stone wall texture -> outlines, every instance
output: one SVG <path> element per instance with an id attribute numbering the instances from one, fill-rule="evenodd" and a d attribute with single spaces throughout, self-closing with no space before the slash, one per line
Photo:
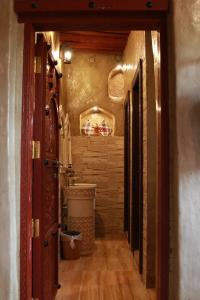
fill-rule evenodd
<path id="1" fill-rule="evenodd" d="M 82 182 L 93 183 L 97 184 L 96 195 L 95 225 L 96 233 L 96 237 L 120 238 L 123 236 L 124 214 L 124 141 L 123 137 L 94 137 L 72 136 L 72 150 L 73 166 L 76 172 L 76 176 L 80 177 L 79 181 Z"/>

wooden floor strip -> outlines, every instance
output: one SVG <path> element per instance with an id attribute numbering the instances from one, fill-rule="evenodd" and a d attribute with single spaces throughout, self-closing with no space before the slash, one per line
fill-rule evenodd
<path id="1" fill-rule="evenodd" d="M 60 282 L 62 286 L 57 295 L 56 300 L 155 300 L 155 291 L 151 289 L 145 289 L 138 272 L 136 264 L 130 251 L 126 240 L 110 240 L 98 239 L 95 243 L 95 252 L 90 256 L 81 257 L 79 260 L 69 261 L 61 261 L 60 266 Z"/>

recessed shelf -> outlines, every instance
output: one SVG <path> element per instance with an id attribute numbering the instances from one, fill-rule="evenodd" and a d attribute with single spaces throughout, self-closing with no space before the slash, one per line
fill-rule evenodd
<path id="1" fill-rule="evenodd" d="M 115 116 L 111 113 L 102 108 L 101 108 L 97 106 L 93 106 L 80 114 L 80 133 L 81 135 L 90 136 L 114 136 L 115 126 Z"/>

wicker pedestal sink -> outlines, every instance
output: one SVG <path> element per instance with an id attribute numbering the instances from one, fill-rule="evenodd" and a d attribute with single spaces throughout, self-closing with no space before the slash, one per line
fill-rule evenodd
<path id="1" fill-rule="evenodd" d="M 94 212 L 95 204 L 95 196 L 96 184 L 81 183 L 77 183 L 66 187 L 66 194 L 68 210 L 68 230 L 72 230 L 79 231 L 82 235 L 81 255 L 88 255 L 92 253 L 94 248 L 95 232 L 95 216 Z"/>

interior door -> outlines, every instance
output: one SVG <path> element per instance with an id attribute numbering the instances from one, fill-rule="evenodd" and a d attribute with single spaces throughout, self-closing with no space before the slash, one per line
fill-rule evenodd
<path id="1" fill-rule="evenodd" d="M 131 178 L 130 177 L 130 92 L 128 92 L 128 93 L 125 100 L 124 109 L 124 231 L 128 233 L 128 242 L 130 242 L 130 182 Z"/>
<path id="2" fill-rule="evenodd" d="M 38 231 L 33 239 L 33 299 L 37 298 L 41 300 L 54 300 L 58 286 L 58 195 L 58 149 L 58 81 L 58 75 L 55 66 L 55 62 L 51 56 L 49 47 L 45 41 L 43 34 L 38 34 L 37 39 L 35 53 L 36 58 L 35 73 L 35 97 L 34 126 L 34 141 L 40 141 L 40 154 L 37 158 L 33 159 L 33 217 Z"/>
<path id="3" fill-rule="evenodd" d="M 140 60 L 133 83 L 132 94 L 133 115 L 132 120 L 133 135 L 132 144 L 132 176 L 133 180 L 132 207 L 132 247 L 136 261 L 138 264 L 140 273 L 142 273 L 143 259 L 143 109 L 142 86 L 142 60 Z"/>

